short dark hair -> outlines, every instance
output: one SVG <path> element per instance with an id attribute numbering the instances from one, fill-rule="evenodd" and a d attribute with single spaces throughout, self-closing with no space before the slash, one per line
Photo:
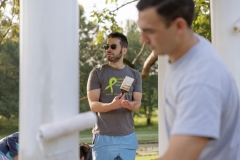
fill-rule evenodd
<path id="1" fill-rule="evenodd" d="M 153 7 L 155 8 L 157 13 L 165 19 L 167 28 L 169 25 L 170 27 L 171 22 L 175 20 L 176 18 L 180 17 L 184 19 L 189 27 L 191 27 L 194 16 L 194 9 L 195 5 L 193 0 L 140 0 L 137 5 L 137 9 L 140 11 L 142 11 L 148 8 Z"/>
<path id="2" fill-rule="evenodd" d="M 120 43 L 121 47 L 123 47 L 127 48 L 128 46 L 128 42 L 127 37 L 123 34 L 118 32 L 114 32 L 110 34 L 109 33 L 108 38 L 116 38 L 120 39 Z"/>

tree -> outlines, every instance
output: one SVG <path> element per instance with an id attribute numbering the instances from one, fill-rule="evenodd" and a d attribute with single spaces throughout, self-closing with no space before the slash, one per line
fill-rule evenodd
<path id="1" fill-rule="evenodd" d="M 0 3 L 0 20 L 1 18 L 0 25 L 0 44 L 2 44 L 9 38 L 11 38 L 13 42 L 14 41 L 18 42 L 19 32 L 19 8 L 20 10 L 19 4 L 19 0 L 1 0 Z"/>
<path id="2" fill-rule="evenodd" d="M 104 39 L 104 37 L 112 32 L 120 32 L 124 31 L 122 29 L 117 23 L 115 19 L 116 15 L 116 13 L 115 11 L 111 11 L 107 8 L 106 8 L 99 12 L 94 10 L 93 9 L 91 17 L 95 17 L 94 23 L 100 26 L 102 26 L 101 27 L 97 33 L 96 36 L 97 43 L 101 43 Z M 111 0 L 111 3 L 115 2 L 116 4 L 117 2 L 117 0 Z M 108 3 L 108 0 L 106 0 L 106 3 Z"/>
<path id="3" fill-rule="evenodd" d="M 199 34 L 205 37 L 211 41 L 211 29 L 210 12 L 210 4 L 209 0 L 195 0 L 195 18 L 192 25 L 194 31 Z"/>
<path id="4" fill-rule="evenodd" d="M 195 18 L 193 22 L 192 26 L 195 32 L 205 37 L 210 40 L 211 40 L 211 33 L 210 14 L 210 0 L 194 0 L 195 2 Z M 115 20 L 115 16 L 117 15 L 117 11 L 129 4 L 140 0 L 131 0 L 125 1 L 125 3 L 118 7 L 118 0 L 106 0 L 105 3 L 107 4 L 111 3 L 115 3 L 116 4 L 116 8 L 112 10 L 110 10 L 106 8 L 101 11 L 97 11 L 93 10 L 92 13 L 93 13 L 92 16 L 95 17 L 95 22 L 99 24 L 108 24 L 106 23 L 112 24 L 109 26 L 113 26 L 115 27 L 110 27 L 104 26 L 99 30 L 109 31 L 113 31 L 112 28 L 116 28 L 120 29 L 120 27 L 118 25 Z"/>
<path id="5" fill-rule="evenodd" d="M 18 17 L 19 11 L 19 0 L 2 0 L 0 3 L 0 15 L 1 19 L 0 24 L 0 77 L 0 116 L 4 117 L 8 119 L 14 116 L 18 116 L 19 96 L 19 15 Z"/>
<path id="6" fill-rule="evenodd" d="M 149 78 L 145 80 L 143 80 L 143 86 L 142 84 L 143 89 L 142 104 L 140 108 L 136 113 L 137 116 L 141 116 L 143 115 L 146 119 L 146 124 L 149 125 L 151 124 L 151 117 L 156 116 L 154 113 L 158 106 L 158 96 L 157 91 L 158 93 L 157 68 L 157 64 L 155 63 L 151 69 Z M 141 71 L 144 63 L 146 59 L 151 52 L 151 50 L 150 50 L 141 44 L 139 40 L 140 38 L 140 32 L 137 26 L 136 22 L 128 20 L 126 24 L 127 38 L 128 36 L 129 45 L 127 55 L 126 53 L 125 58 L 133 64 L 133 67 L 139 71 Z"/>
<path id="7" fill-rule="evenodd" d="M 11 40 L 7 39 L 4 44 L 3 43 L 0 47 L 0 98 L 0 115 L 8 119 L 12 116 L 18 116 L 19 96 L 19 43 Z"/>
<path id="8" fill-rule="evenodd" d="M 79 81 L 80 87 L 79 93 L 80 97 L 80 111 L 82 112 L 90 110 L 89 106 L 87 102 L 87 94 L 86 89 L 88 77 L 89 74 L 92 69 L 100 64 L 104 63 L 105 59 L 105 55 L 104 53 L 105 51 L 102 46 L 103 42 L 98 41 L 98 44 L 96 41 L 96 36 L 99 30 L 99 27 L 92 22 L 89 22 L 86 18 L 84 14 L 84 8 L 80 4 L 79 9 L 79 16 L 80 20 L 79 27 L 79 49 L 79 59 L 80 75 L 79 73 L 80 79 L 80 83 Z"/>
<path id="9" fill-rule="evenodd" d="M 158 109 L 158 77 L 156 73 L 155 75 L 151 75 L 145 80 L 143 80 L 143 89 L 142 104 L 140 109 L 138 112 L 138 113 L 143 114 L 146 118 L 146 123 L 147 125 L 151 125 L 151 118 L 157 116 L 155 111 Z"/>

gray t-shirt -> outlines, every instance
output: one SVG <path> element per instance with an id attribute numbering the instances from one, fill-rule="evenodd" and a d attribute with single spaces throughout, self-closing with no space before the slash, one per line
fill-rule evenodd
<path id="1" fill-rule="evenodd" d="M 113 68 L 107 64 L 106 64 L 98 68 L 93 69 L 90 74 L 88 80 L 87 89 L 88 91 L 96 89 L 101 89 L 99 101 L 105 103 L 111 103 L 115 96 L 119 95 L 121 92 L 120 87 L 125 77 L 128 76 L 134 79 L 134 81 L 130 89 L 126 94 L 125 99 L 131 101 L 133 100 L 133 92 L 142 92 L 142 80 L 139 72 L 133 69 L 126 66 L 122 69 L 117 69 Z M 97 113 L 98 121 L 93 129 L 93 133 L 96 134 L 106 135 L 113 136 L 120 136 L 129 134 L 134 132 L 133 111 L 125 108 L 121 108 L 104 113 Z"/>
<path id="2" fill-rule="evenodd" d="M 211 138 L 201 154 L 199 160 L 239 160 L 240 146 L 240 107 L 238 90 L 235 82 L 231 75 L 211 43 L 204 38 L 198 35 L 195 35 L 200 41 L 194 46 L 182 57 L 174 63 L 169 63 L 166 76 L 164 90 L 165 105 L 164 109 L 165 115 L 165 120 L 169 137 L 172 135 L 185 135 L 206 137 Z"/>

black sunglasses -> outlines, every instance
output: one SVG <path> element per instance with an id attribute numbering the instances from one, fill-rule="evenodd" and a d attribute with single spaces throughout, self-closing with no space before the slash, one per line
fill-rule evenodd
<path id="1" fill-rule="evenodd" d="M 103 46 L 106 51 L 109 47 L 114 50 L 118 47 L 117 46 L 116 44 L 109 45 L 107 44 Z"/>

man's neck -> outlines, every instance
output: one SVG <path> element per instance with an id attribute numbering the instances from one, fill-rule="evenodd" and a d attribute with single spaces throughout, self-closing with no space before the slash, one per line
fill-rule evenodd
<path id="1" fill-rule="evenodd" d="M 188 50 L 198 43 L 199 40 L 198 39 L 194 34 L 195 33 L 191 32 L 182 39 L 180 44 L 176 47 L 174 51 L 170 54 L 169 55 L 170 62 L 172 63 L 178 60 L 179 59 L 188 52 Z"/>
<path id="2" fill-rule="evenodd" d="M 124 63 L 119 61 L 117 62 L 110 62 L 109 60 L 108 64 L 112 67 L 118 69 L 123 69 L 125 67 Z"/>

